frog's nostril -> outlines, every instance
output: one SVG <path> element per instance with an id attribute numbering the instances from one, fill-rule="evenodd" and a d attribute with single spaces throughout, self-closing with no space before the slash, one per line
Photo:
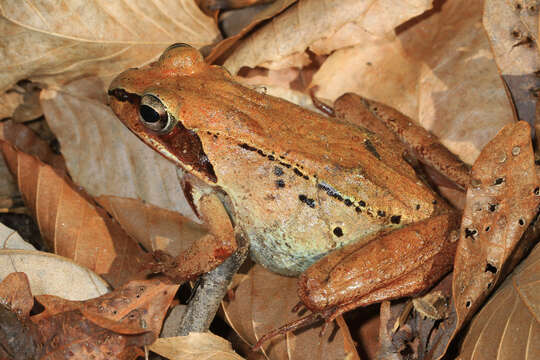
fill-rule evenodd
<path id="1" fill-rule="evenodd" d="M 154 123 L 160 120 L 160 115 L 154 109 L 149 106 L 143 104 L 140 108 L 140 113 L 141 117 L 145 122 L 150 123 Z"/>

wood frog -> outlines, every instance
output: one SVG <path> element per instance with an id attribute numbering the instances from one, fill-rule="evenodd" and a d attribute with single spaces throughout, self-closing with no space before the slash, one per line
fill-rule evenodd
<path id="1" fill-rule="evenodd" d="M 251 257 L 271 271 L 288 276 L 299 276 L 299 297 L 313 312 L 324 313 L 331 318 L 358 305 L 409 295 L 427 288 L 452 267 L 455 244 L 450 232 L 458 227 L 459 215 L 418 177 L 402 155 L 371 131 L 342 119 L 328 118 L 281 99 L 263 94 L 238 84 L 223 67 L 208 65 L 197 50 L 185 44 L 177 44 L 168 48 L 156 62 L 140 68 L 125 71 L 112 82 L 109 90 L 111 107 L 123 123 L 144 142 L 185 171 L 184 189 L 195 211 L 208 225 L 211 233 L 182 255 L 164 272 L 178 280 L 191 279 L 215 267 L 236 249 L 238 236 L 248 239 Z"/>

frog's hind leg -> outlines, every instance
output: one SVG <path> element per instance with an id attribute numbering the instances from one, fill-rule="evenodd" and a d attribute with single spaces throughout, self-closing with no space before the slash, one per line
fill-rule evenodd
<path id="1" fill-rule="evenodd" d="M 453 185 L 463 191 L 468 185 L 470 168 L 455 155 L 439 142 L 436 136 L 417 124 L 410 118 L 396 110 L 384 104 L 363 98 L 353 93 L 348 93 L 343 95 L 335 101 L 334 106 L 335 116 L 344 121 L 365 127 L 375 133 L 403 154 L 406 159 L 416 168 L 414 163 L 416 159 L 435 172 L 438 182 L 443 182 L 443 177 L 449 179 L 444 183 L 448 186 Z"/>
<path id="2" fill-rule="evenodd" d="M 350 244 L 329 254 L 310 267 L 300 277 L 298 283 L 298 294 L 301 300 L 313 313 L 269 333 L 259 340 L 258 345 L 279 334 L 299 328 L 323 319 L 327 324 L 349 310 L 379 302 L 414 295 L 430 287 L 451 269 L 457 244 L 460 215 L 455 212 L 448 212 L 390 232 L 379 233 L 367 244 Z"/>

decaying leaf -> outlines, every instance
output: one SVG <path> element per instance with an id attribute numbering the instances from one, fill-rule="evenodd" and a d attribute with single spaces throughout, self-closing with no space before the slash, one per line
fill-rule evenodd
<path id="1" fill-rule="evenodd" d="M 117 2 L 94 0 L 90 1 L 80 0 L 63 3 L 63 6 L 53 6 L 49 1 L 37 0 L 29 2 L 2 2 L 0 9 L 0 47 L 4 49 L 0 64 L 0 89 L 5 89 L 18 80 L 28 78 L 56 84 L 87 74 L 92 74 L 108 79 L 126 68 L 142 65 L 156 58 L 169 45 L 176 42 L 186 42 L 198 47 L 208 45 L 219 39 L 218 29 L 211 18 L 203 14 L 193 1 L 186 0 L 144 1 Z"/>
<path id="2" fill-rule="evenodd" d="M 520 239 L 536 214 L 540 200 L 539 183 L 535 168 L 533 151 L 530 136 L 530 128 L 524 121 L 507 126 L 485 147 L 472 169 L 470 186 L 467 192 L 467 202 L 463 215 L 460 238 L 454 268 L 453 293 L 459 324 L 463 324 L 479 307 L 487 296 L 504 277 Z"/>
<path id="3" fill-rule="evenodd" d="M 538 244 L 529 255 L 513 272 L 503 283 L 472 321 L 460 350 L 460 358 L 467 359 L 498 359 L 502 360 L 519 359 L 534 359 L 540 357 L 540 248 Z"/>
<path id="4" fill-rule="evenodd" d="M 34 157 L 18 151 L 3 141 L 2 148 L 5 159 L 12 173 L 17 175 L 17 181 L 25 203 L 35 218 L 43 237 L 47 244 L 55 253 L 72 259 L 76 262 L 100 274 L 106 274 L 110 283 L 117 286 L 142 271 L 144 265 L 148 260 L 147 256 L 142 250 L 107 214 L 104 210 L 95 206 L 87 195 L 80 191 L 64 176 L 60 175 L 52 168 L 42 163 Z"/>
<path id="5" fill-rule="evenodd" d="M 298 302 L 296 279 L 282 276 L 273 273 L 256 264 L 249 272 L 247 277 L 234 290 L 234 297 L 224 300 L 223 305 L 225 312 L 226 319 L 236 332 L 248 343 L 252 345 L 267 332 L 298 318 L 291 310 Z M 324 359 L 344 358 L 359 359 L 355 349 L 348 346 L 347 338 L 351 335 L 346 335 L 347 329 L 333 324 L 320 336 L 321 325 L 289 333 L 275 338 L 263 346 L 262 350 L 269 359 L 292 359 L 299 358 Z"/>
<path id="6" fill-rule="evenodd" d="M 194 220 L 196 217 L 187 202 L 178 181 L 176 166 L 145 145 L 125 128 L 106 104 L 106 97 L 101 80 L 94 78 L 86 78 L 74 82 L 59 90 L 43 90 L 41 97 L 44 112 L 48 122 L 58 139 L 70 173 L 76 183 L 84 187 L 93 197 L 108 195 L 140 199 L 162 208 L 177 211 Z"/>
<path id="7" fill-rule="evenodd" d="M 534 1 L 509 1 L 487 0 L 484 5 L 483 25 L 488 35 L 493 54 L 501 75 L 506 85 L 518 119 L 526 121 L 533 127 L 535 122 L 536 104 L 538 100 L 538 93 L 540 86 L 540 79 L 537 72 L 540 68 L 540 55 L 538 51 L 538 3 Z"/>
<path id="8" fill-rule="evenodd" d="M 28 278 L 33 295 L 46 294 L 52 294 L 70 300 L 84 300 L 103 295 L 109 291 L 109 287 L 107 283 L 93 272 L 81 266 L 66 258 L 52 254 L 44 252 L 29 250 L 0 250 L 0 280 L 15 272 L 24 272 Z"/>
<path id="9" fill-rule="evenodd" d="M 38 343 L 37 352 L 31 358 L 36 359 L 59 359 L 69 357 L 84 359 L 135 359 L 134 353 L 142 354 L 140 346 L 151 344 L 157 337 L 167 310 L 179 286 L 165 283 L 157 279 L 131 282 L 113 292 L 94 299 L 83 301 L 71 301 L 51 295 L 39 295 L 35 298 L 45 309 L 38 314 L 30 317 L 31 324 L 22 323 L 28 317 L 33 301 L 26 276 L 11 274 L 0 285 L 0 299 L 6 286 L 16 286 L 15 280 L 19 279 L 20 289 L 27 289 L 24 293 L 18 290 L 18 295 L 27 299 L 29 304 L 15 313 L 22 314 L 21 324 L 32 329 L 32 339 Z M 11 327 L 17 327 L 14 321 Z"/>
<path id="10" fill-rule="evenodd" d="M 153 344 L 149 346 L 150 350 L 168 359 L 175 360 L 241 360 L 243 358 L 234 352 L 229 342 L 209 332 L 204 333 L 191 333 L 187 336 L 172 337 L 166 338 L 159 338 Z"/>

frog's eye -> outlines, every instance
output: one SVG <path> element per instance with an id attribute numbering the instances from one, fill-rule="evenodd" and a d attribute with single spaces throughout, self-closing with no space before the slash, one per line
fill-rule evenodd
<path id="1" fill-rule="evenodd" d="M 142 97 L 139 109 L 139 117 L 142 123 L 149 129 L 162 134 L 171 131 L 175 124 L 174 118 L 169 114 L 164 105 L 156 96 L 146 94 Z"/>

